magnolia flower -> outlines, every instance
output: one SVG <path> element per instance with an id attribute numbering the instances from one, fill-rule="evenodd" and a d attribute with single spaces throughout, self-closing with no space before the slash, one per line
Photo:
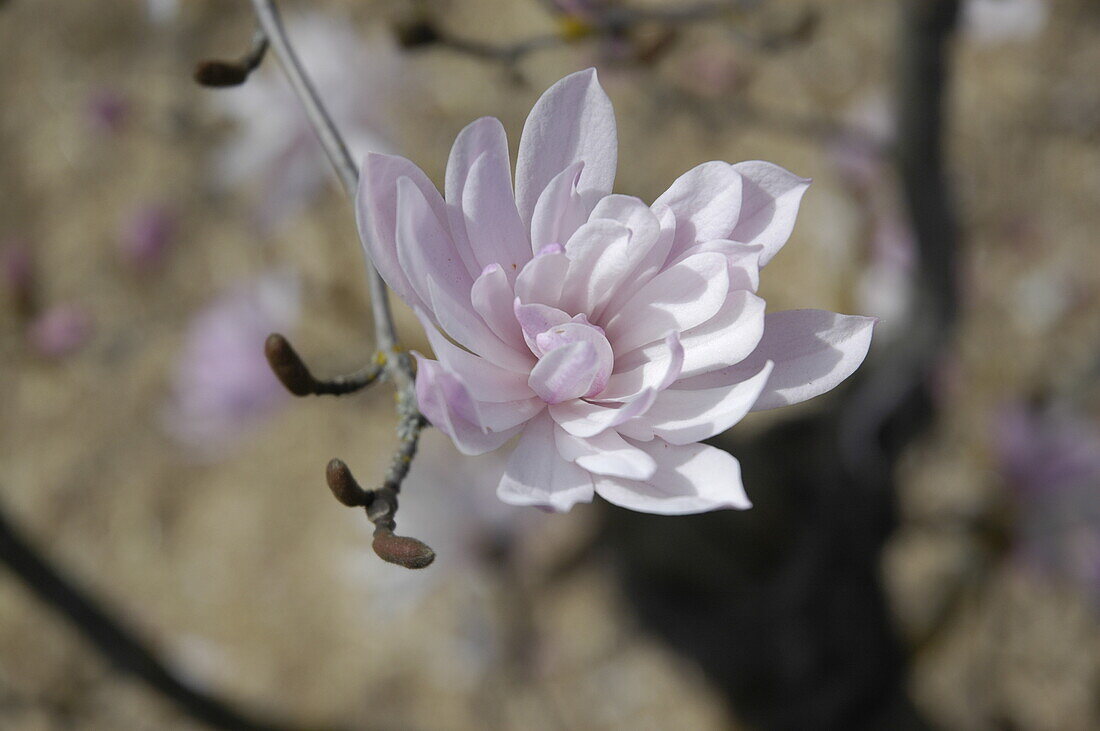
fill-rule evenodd
<path id="1" fill-rule="evenodd" d="M 264 189 L 259 217 L 267 225 L 298 212 L 320 189 L 331 172 L 310 123 L 291 88 L 275 69 L 260 69 L 241 87 L 213 92 L 211 98 L 225 114 L 235 121 L 241 131 L 219 152 L 215 173 L 219 180 L 235 185 L 258 180 Z M 387 113 L 399 88 L 393 79 L 408 77 L 399 70 L 400 56 L 389 37 L 379 33 L 364 41 L 345 22 L 317 13 L 288 17 L 287 31 L 320 96 L 344 135 L 350 150 L 358 157 L 369 151 L 391 151 L 393 146 L 387 135 Z"/>
<path id="2" fill-rule="evenodd" d="M 296 280 L 282 275 L 268 275 L 248 282 L 221 296 L 197 314 L 188 326 L 182 353 L 177 360 L 172 399 L 164 414 L 167 430 L 182 442 L 209 456 L 214 456 L 233 438 L 271 413 L 274 407 L 286 399 L 286 391 L 272 373 L 264 355 L 264 342 L 270 332 L 292 329 L 299 315 L 299 294 Z"/>
<path id="3" fill-rule="evenodd" d="M 445 199 L 417 166 L 400 157 L 372 154 L 364 161 L 358 203 L 359 227 L 369 256 L 392 289 L 417 312 L 437 359 L 417 354 L 416 390 L 421 411 L 467 455 L 490 452 L 517 438 L 496 492 L 504 502 L 563 511 L 598 494 L 614 504 L 635 510 L 671 514 L 749 507 L 735 457 L 700 442 L 729 428 L 749 412 L 798 402 L 832 389 L 860 365 L 868 348 L 874 320 L 809 309 L 764 314 L 764 302 L 756 293 L 760 270 L 788 239 L 807 181 L 767 162 L 708 162 L 684 174 L 652 204 L 611 192 L 617 157 L 616 125 L 611 104 L 591 69 L 561 79 L 542 96 L 528 117 L 520 142 L 513 189 L 506 135 L 498 119 L 482 118 L 465 127 L 455 142 L 446 171 Z"/>

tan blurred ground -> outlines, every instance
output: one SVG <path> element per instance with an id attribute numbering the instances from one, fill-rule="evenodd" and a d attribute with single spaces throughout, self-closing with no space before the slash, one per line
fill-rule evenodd
<path id="1" fill-rule="evenodd" d="M 143 3 L 9 0 L 0 10 L 0 234 L 26 236 L 37 248 L 43 299 L 81 301 L 96 317 L 96 336 L 77 356 L 53 364 L 27 351 L 11 310 L 0 312 L 0 490 L 4 504 L 50 553 L 136 625 L 189 675 L 246 704 L 307 722 L 406 728 L 726 728 L 733 717 L 695 669 L 635 629 L 602 564 L 589 565 L 551 586 L 534 569 L 522 584 L 490 571 L 430 579 L 431 600 L 408 605 L 381 593 L 387 582 L 352 565 L 374 561 L 363 516 L 339 509 L 322 485 L 323 464 L 339 454 L 361 474 L 378 473 L 393 442 L 389 392 L 340 399 L 290 402 L 216 463 L 197 462 L 165 435 L 161 423 L 171 365 L 190 314 L 230 284 L 275 263 L 302 272 L 306 307 L 294 343 L 325 373 L 353 369 L 369 356 L 369 318 L 361 255 L 350 210 L 336 189 L 266 243 L 250 228 L 242 197 L 213 198 L 207 188 L 209 155 L 227 131 L 189 76 L 194 60 L 240 52 L 251 26 L 243 3 L 185 0 L 178 24 L 158 28 L 146 22 Z M 1071 388 L 1096 358 L 1100 171 L 1100 19 L 1080 2 L 1061 2 L 1038 41 L 994 47 L 961 44 L 951 120 L 951 164 L 966 227 L 964 314 L 943 422 L 905 464 L 904 526 L 885 561 L 903 628 L 919 635 L 944 587 L 981 560 L 974 537 L 923 521 L 924 516 L 985 506 L 1002 488 L 990 470 L 988 423 L 1001 400 L 1045 385 Z M 620 122 L 620 190 L 653 199 L 681 172 L 706 159 L 768 159 L 815 179 L 791 244 L 768 270 L 763 289 L 771 308 L 809 306 L 851 311 L 860 213 L 841 187 L 819 141 L 723 113 L 721 102 L 686 103 L 674 90 L 679 49 L 655 69 L 603 73 Z M 960 619 L 920 657 L 912 684 L 920 707 L 941 724 L 968 729 L 992 712 L 1026 729 L 1081 729 L 1099 725 L 1100 633 L 1085 600 L 995 572 L 971 590 Z M 0 581 L 0 726 L 7 728 L 185 728 L 190 724 L 133 682 L 119 676 L 6 575 Z M 787 117 L 831 118 L 890 81 L 894 4 L 877 0 L 819 0 L 820 26 L 811 42 L 773 55 L 742 52 L 751 79 L 742 92 L 749 103 Z M 515 146 L 523 119 L 541 88 L 590 60 L 581 48 L 538 53 L 523 64 L 530 87 L 509 86 L 500 68 L 438 50 L 408 61 L 426 83 L 426 99 L 401 127 L 404 149 L 439 183 L 452 135 L 477 115 L 500 116 Z M 113 253 L 119 225 L 135 204 L 167 200 L 184 212 L 181 236 L 162 274 L 141 278 L 123 269 Z M 445 21 L 455 30 L 499 41 L 551 30 L 537 3 L 518 0 L 452 0 Z M 124 131 L 112 136 L 89 132 L 84 106 L 100 88 L 120 89 L 133 105 Z M 555 520 L 542 564 L 584 537 L 592 515 L 581 509 Z M 538 657 L 522 674 L 499 655 L 516 628 L 537 639 Z M 310 2 L 346 12 L 358 22 L 397 17 L 399 2 Z M 471 641 L 489 660 L 466 660 Z M 717 31 L 693 30 L 684 47 Z M 513 607 L 517 590 L 529 598 L 530 608 Z"/>

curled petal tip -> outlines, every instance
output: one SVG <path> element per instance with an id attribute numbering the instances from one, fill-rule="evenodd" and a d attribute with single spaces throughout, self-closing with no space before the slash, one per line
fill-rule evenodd
<path id="1" fill-rule="evenodd" d="M 430 565 L 435 560 L 435 553 L 431 548 L 421 541 L 411 537 L 395 535 L 389 527 L 379 526 L 375 532 L 372 547 L 376 554 L 385 561 L 399 565 L 409 569 L 422 569 Z"/>

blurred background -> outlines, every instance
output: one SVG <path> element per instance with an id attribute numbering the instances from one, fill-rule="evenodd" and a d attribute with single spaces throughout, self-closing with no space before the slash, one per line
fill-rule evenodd
<path id="1" fill-rule="evenodd" d="M 396 442 L 389 386 L 342 398 L 292 399 L 269 374 L 261 349 L 268 332 L 284 332 L 319 375 L 353 372 L 371 358 L 371 316 L 354 215 L 271 57 L 240 88 L 204 89 L 191 78 L 197 61 L 245 54 L 254 28 L 249 2 L 5 0 L 0 5 L 0 603 L 0 727 L 13 729 L 316 728 L 397 729 L 1100 728 L 1100 135 L 1100 6 L 1090 0 L 741 0 L 340 0 L 280 2 L 291 38 L 353 148 L 405 154 L 439 183 L 453 135 L 476 116 L 500 116 L 514 146 L 533 100 L 561 75 L 595 64 L 616 108 L 621 146 L 617 191 L 653 200 L 682 172 L 705 160 L 767 159 L 813 180 L 792 239 L 762 281 L 769 308 L 815 307 L 882 318 L 869 360 L 848 386 L 799 407 L 752 415 L 717 441 L 741 459 L 754 511 L 679 518 L 633 515 L 596 503 L 555 517 L 498 503 L 499 458 L 463 458 L 430 429 L 404 489 L 398 526 L 436 548 L 436 564 L 416 573 L 377 560 L 363 514 L 337 505 L 324 486 L 324 463 L 338 455 L 368 484 L 382 471 Z M 397 310 L 405 345 L 428 349 L 413 317 Z"/>

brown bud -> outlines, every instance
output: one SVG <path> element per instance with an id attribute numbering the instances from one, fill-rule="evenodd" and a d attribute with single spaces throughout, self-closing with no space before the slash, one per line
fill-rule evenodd
<path id="1" fill-rule="evenodd" d="M 421 19 L 397 25 L 394 29 L 399 45 L 407 49 L 430 45 L 439 42 L 441 36 L 435 25 L 429 21 Z"/>
<path id="2" fill-rule="evenodd" d="M 265 342 L 265 355 L 272 370 L 281 383 L 293 394 L 297 396 L 303 396 L 312 394 L 316 392 L 317 382 L 297 353 L 283 336 L 277 333 L 272 333 Z"/>
<path id="3" fill-rule="evenodd" d="M 328 486 L 338 501 L 347 507 L 361 507 L 369 505 L 372 501 L 372 495 L 359 486 L 345 463 L 338 458 L 334 458 L 328 464 L 326 470 L 326 478 Z"/>
<path id="4" fill-rule="evenodd" d="M 434 551 L 420 540 L 409 537 L 395 535 L 389 527 L 383 526 L 378 526 L 375 531 L 372 546 L 376 554 L 385 561 L 399 565 L 409 569 L 419 569 L 427 567 L 434 561 L 435 555 Z"/>
<path id="5" fill-rule="evenodd" d="M 196 82 L 204 86 L 218 88 L 238 86 L 246 81 L 250 73 L 251 69 L 239 62 L 231 62 L 216 60 L 206 60 L 197 64 L 193 75 Z"/>

